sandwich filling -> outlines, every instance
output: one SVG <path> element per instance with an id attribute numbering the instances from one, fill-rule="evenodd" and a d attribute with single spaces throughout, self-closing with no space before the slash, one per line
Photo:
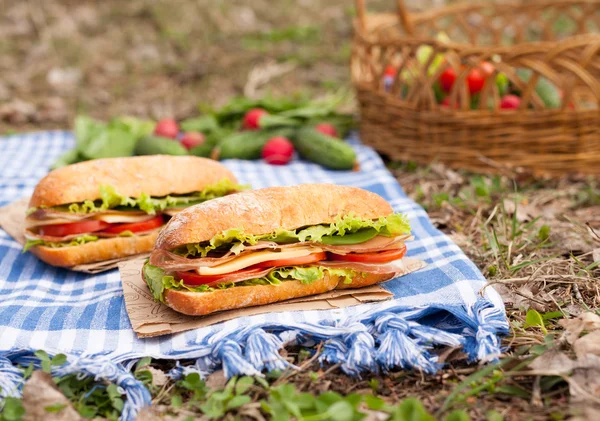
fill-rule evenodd
<path id="1" fill-rule="evenodd" d="M 304 227 L 293 230 L 279 230 L 263 235 L 246 234 L 241 228 L 227 230 L 202 243 L 185 244 L 172 250 L 155 249 L 143 269 L 143 274 L 156 300 L 164 301 L 164 292 L 169 289 L 205 292 L 234 287 L 260 285 L 277 285 L 287 281 L 299 281 L 306 285 L 321 279 L 326 275 L 339 277 L 348 285 L 358 276 L 379 275 L 388 274 L 392 276 L 404 270 L 400 261 L 406 253 L 405 241 L 410 239 L 410 226 L 406 217 L 401 214 L 394 214 L 374 220 L 359 218 L 352 214 L 337 218 L 333 223 Z"/>
<path id="2" fill-rule="evenodd" d="M 243 190 L 247 187 L 231 182 L 228 178 L 209 186 L 202 191 L 181 195 L 170 195 L 163 197 L 153 197 L 143 192 L 137 199 L 121 195 L 112 186 L 104 185 L 99 187 L 100 199 L 49 207 L 30 208 L 27 213 L 25 234 L 27 241 L 24 247 L 24 251 L 39 245 L 53 248 L 75 246 L 105 238 L 123 236 L 146 235 L 160 229 L 167 222 L 169 218 L 186 207 Z"/>

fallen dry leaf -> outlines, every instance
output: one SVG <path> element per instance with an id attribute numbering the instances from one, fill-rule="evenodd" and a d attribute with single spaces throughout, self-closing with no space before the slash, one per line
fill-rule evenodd
<path id="1" fill-rule="evenodd" d="M 600 316 L 597 315 L 591 312 L 585 312 L 572 319 L 566 319 L 560 320 L 560 324 L 565 330 L 564 334 L 567 341 L 572 344 L 576 341 L 584 330 L 589 331 L 600 329 Z"/>
<path id="2" fill-rule="evenodd" d="M 144 370 L 148 370 L 152 375 L 152 385 L 160 387 L 164 385 L 168 382 L 168 378 L 165 373 L 161 370 L 148 366 L 149 367 L 144 367 Z"/>
<path id="3" fill-rule="evenodd" d="M 517 202 L 516 206 L 514 201 L 509 199 L 504 199 L 503 204 L 504 208 L 508 215 L 512 215 L 516 213 L 516 219 L 520 222 L 528 221 L 532 219 L 532 215 L 538 215 L 540 210 L 536 208 L 529 205 L 518 203 Z"/>
<path id="4" fill-rule="evenodd" d="M 558 376 L 568 374 L 574 365 L 574 361 L 569 358 L 566 354 L 558 350 L 549 350 L 534 360 L 528 367 L 536 372 L 536 374 L 545 375 L 556 375 Z"/>
<path id="5" fill-rule="evenodd" d="M 227 382 L 227 379 L 225 378 L 223 370 L 217 370 L 209 375 L 206 380 L 206 386 L 217 389 L 223 388 Z"/>
<path id="6" fill-rule="evenodd" d="M 600 356 L 600 330 L 596 330 L 578 339 L 574 342 L 573 347 L 578 358 L 582 358 L 590 354 Z"/>
<path id="7" fill-rule="evenodd" d="M 163 418 L 157 415 L 151 407 L 146 407 L 141 409 L 136 418 L 137 421 L 159 421 L 163 420 Z"/>
<path id="8" fill-rule="evenodd" d="M 573 408 L 573 412 L 577 414 L 575 417 L 569 418 L 569 421 L 581 421 L 600 420 L 600 407 L 590 405 L 586 405 L 580 408 L 576 407 Z"/>
<path id="9" fill-rule="evenodd" d="M 572 401 L 577 402 L 586 402 L 600 404 L 600 357 L 593 355 L 587 355 L 577 360 L 577 368 L 574 369 L 571 375 L 567 380 L 569 384 L 570 393 Z"/>
<path id="10" fill-rule="evenodd" d="M 32 376 L 25 384 L 23 388 L 23 405 L 26 412 L 24 418 L 27 421 L 79 421 L 83 419 L 74 408 L 69 400 L 59 391 L 50 374 L 39 370 L 33 372 Z M 50 412 L 46 410 L 47 406 L 57 408 L 64 405 L 64 407 L 56 412 Z"/>
<path id="11" fill-rule="evenodd" d="M 600 248 L 597 248 L 592 251 L 592 258 L 593 262 L 599 262 L 600 260 Z"/>

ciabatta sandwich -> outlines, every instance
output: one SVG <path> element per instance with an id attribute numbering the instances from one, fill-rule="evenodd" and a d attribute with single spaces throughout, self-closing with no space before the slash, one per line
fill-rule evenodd
<path id="1" fill-rule="evenodd" d="M 234 175 L 222 165 L 212 160 L 196 157 L 155 155 L 135 157 L 101 159 L 75 164 L 52 171 L 38 183 L 30 200 L 26 220 L 25 236 L 28 240 L 23 251 L 30 251 L 44 261 L 55 266 L 68 267 L 134 255 L 151 251 L 160 230 L 171 216 L 189 206 L 237 192 L 241 189 Z"/>
<path id="2" fill-rule="evenodd" d="M 306 184 L 290 187 L 276 187 L 244 192 L 190 207 L 173 217 L 159 235 L 155 248 L 143 268 L 142 275 L 157 301 L 162 301 L 175 310 L 188 315 L 205 315 L 219 311 L 266 304 L 299 297 L 319 294 L 335 289 L 363 287 L 391 279 L 404 271 L 402 259 L 406 252 L 405 240 L 410 238 L 410 226 L 404 215 L 394 213 L 392 207 L 379 195 L 357 188 L 326 184 Z"/>

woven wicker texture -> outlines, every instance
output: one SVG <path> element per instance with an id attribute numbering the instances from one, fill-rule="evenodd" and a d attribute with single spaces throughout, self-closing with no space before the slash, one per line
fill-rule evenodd
<path id="1" fill-rule="evenodd" d="M 569 173 L 600 174 L 600 33 L 600 0 L 531 1 L 520 3 L 464 3 L 415 14 L 406 13 L 401 0 L 397 0 L 397 13 L 367 14 L 363 0 L 357 0 L 358 17 L 356 21 L 351 70 L 360 105 L 362 140 L 390 158 L 428 163 L 437 160 L 454 167 L 486 172 L 520 169 L 537 174 L 563 175 Z M 520 95 L 521 101 L 518 110 L 500 109 L 501 96 L 496 78 L 498 73 L 504 74 Z M 479 67 L 483 61 L 492 62 L 494 71 L 486 77 L 482 90 L 472 99 L 469 92 L 467 78 L 472 69 Z M 450 67 L 455 71 L 456 80 L 448 94 L 449 105 L 440 105 L 436 84 L 443 72 Z M 553 107 L 539 93 L 539 81 L 544 80 L 554 87 L 555 99 Z M 442 31 L 453 41 L 438 41 L 435 36 Z M 385 72 L 389 65 L 397 70 L 391 79 Z"/>

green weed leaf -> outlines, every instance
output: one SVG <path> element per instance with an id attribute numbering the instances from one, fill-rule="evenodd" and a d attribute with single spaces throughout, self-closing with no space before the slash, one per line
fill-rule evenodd
<path id="1" fill-rule="evenodd" d="M 239 395 L 245 393 L 254 383 L 254 379 L 251 377 L 243 377 L 239 379 L 235 385 L 235 393 Z"/>
<path id="2" fill-rule="evenodd" d="M 435 421 L 435 418 L 429 414 L 418 399 L 414 398 L 408 398 L 398 405 L 393 411 L 389 420 L 392 421 Z"/>
<path id="3" fill-rule="evenodd" d="M 53 413 L 57 413 L 59 412 L 66 407 L 67 407 L 67 404 L 55 404 L 53 405 L 45 406 L 44 409 L 46 412 Z"/>
<path id="4" fill-rule="evenodd" d="M 183 404 L 182 399 L 183 398 L 179 395 L 173 395 L 171 398 L 171 406 L 175 408 L 181 408 Z"/>
<path id="5" fill-rule="evenodd" d="M 540 313 L 533 309 L 529 309 L 526 315 L 526 322 L 524 326 L 525 327 L 538 327 L 545 333 L 543 334 L 547 334 L 547 331 L 545 327 L 544 321 Z"/>
<path id="6" fill-rule="evenodd" d="M 61 366 L 67 362 L 67 358 L 65 354 L 56 354 L 51 360 L 51 364 L 54 366 Z"/>
<path id="7" fill-rule="evenodd" d="M 20 399 L 12 397 L 8 397 L 4 399 L 4 408 L 1 414 L 5 421 L 20 421 L 25 414 L 25 410 Z"/>
<path id="8" fill-rule="evenodd" d="M 328 412 L 332 421 L 351 421 L 354 416 L 354 409 L 352 405 L 346 401 L 339 401 L 330 406 Z"/>
<path id="9" fill-rule="evenodd" d="M 227 410 L 229 410 L 237 408 L 250 402 L 251 401 L 251 397 L 246 395 L 237 395 L 239 396 L 234 396 L 227 404 Z"/>
<path id="10" fill-rule="evenodd" d="M 445 421 L 470 421 L 470 416 L 463 410 L 456 410 L 451 413 L 445 418 Z"/>
<path id="11" fill-rule="evenodd" d="M 487 412 L 487 421 L 504 421 L 504 417 L 498 412 L 494 410 Z"/>
<path id="12" fill-rule="evenodd" d="M 140 370 L 140 369 L 149 365 L 150 365 L 151 361 L 152 361 L 151 357 L 143 357 L 136 363 L 135 370 L 136 371 Z"/>

